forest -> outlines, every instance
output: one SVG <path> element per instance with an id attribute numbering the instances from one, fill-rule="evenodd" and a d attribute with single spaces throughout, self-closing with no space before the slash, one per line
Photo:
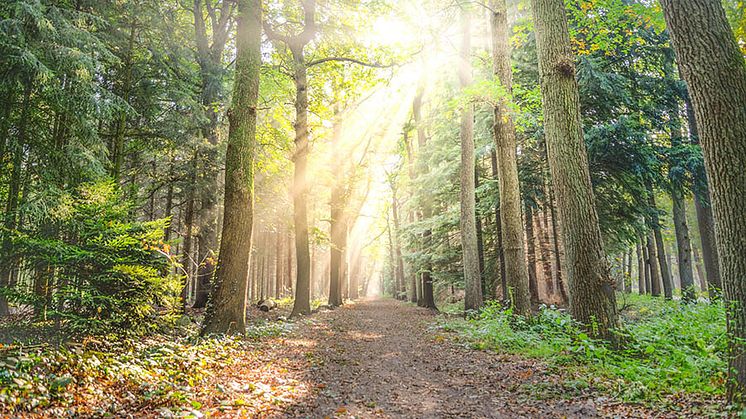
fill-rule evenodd
<path id="1" fill-rule="evenodd" d="M 484 418 L 699 417 L 746 418 L 746 10 L 742 0 L 3 0 L 0 4 L 0 417 L 21 417 Z"/>

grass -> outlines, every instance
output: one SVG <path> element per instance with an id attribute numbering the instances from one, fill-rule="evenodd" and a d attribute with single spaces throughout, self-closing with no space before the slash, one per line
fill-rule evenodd
<path id="1" fill-rule="evenodd" d="M 470 320 L 448 318 L 443 320 L 440 327 L 457 333 L 458 339 L 476 348 L 518 354 L 529 357 L 543 359 L 557 368 L 570 368 L 589 382 L 601 377 L 607 390 L 620 399 L 626 401 L 654 401 L 668 395 L 679 393 L 719 396 L 723 394 L 727 367 L 725 355 L 726 349 L 724 311 L 721 304 L 696 303 L 690 304 L 637 295 L 620 296 L 622 326 L 619 332 L 624 341 L 620 348 L 612 348 L 605 342 L 591 338 L 564 312 L 556 309 L 544 307 L 531 319 L 513 316 L 509 309 L 505 309 L 496 304 L 487 305 L 477 317 Z"/>

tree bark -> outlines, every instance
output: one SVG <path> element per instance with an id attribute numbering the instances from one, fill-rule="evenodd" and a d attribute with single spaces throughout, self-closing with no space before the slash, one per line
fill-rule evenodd
<path id="1" fill-rule="evenodd" d="M 556 212 L 556 208 L 554 200 L 554 194 L 553 189 L 549 187 L 548 195 L 549 197 L 549 205 L 551 217 L 552 235 L 554 250 L 556 273 L 556 279 L 557 289 L 559 290 L 561 299 L 561 304 L 566 305 L 569 301 L 569 297 L 567 293 L 567 289 L 563 279 L 562 265 L 563 265 L 562 258 L 563 254 L 560 245 L 560 237 Z"/>
<path id="2" fill-rule="evenodd" d="M 716 245 L 714 220 L 711 205 L 709 180 L 705 170 L 701 170 L 700 172 L 695 174 L 701 184 L 701 188 L 695 188 L 694 193 L 694 199 L 698 228 L 700 235 L 700 241 L 702 248 L 702 258 L 704 262 L 706 273 L 706 278 L 708 294 L 711 300 L 718 298 L 720 294 L 722 286 L 720 276 L 719 262 Z M 699 135 L 694 110 L 689 95 L 685 97 L 686 102 L 687 118 L 690 140 L 694 144 L 699 144 Z"/>
<path id="3" fill-rule="evenodd" d="M 195 150 L 192 162 L 189 184 L 189 190 L 187 191 L 186 206 L 184 212 L 184 225 L 185 229 L 182 252 L 182 258 L 181 263 L 185 272 L 184 284 L 181 295 L 181 302 L 183 309 L 187 308 L 189 300 L 189 291 L 191 282 L 193 278 L 194 263 L 193 248 L 193 229 L 194 221 L 195 193 L 197 170 L 198 150 Z"/>
<path id="4" fill-rule="evenodd" d="M 743 256 L 743 250 L 746 246 L 746 173 L 743 169 L 746 165 L 746 64 L 730 27 L 721 2 L 717 0 L 692 0 L 684 1 L 662 0 L 664 15 L 680 65 L 680 69 L 691 96 L 707 171 L 711 184 L 712 205 L 715 222 L 715 232 L 722 279 L 723 295 L 727 316 L 729 372 L 727 387 L 729 400 L 738 403 L 746 401 L 746 260 Z"/>
<path id="5" fill-rule="evenodd" d="M 484 250 L 483 227 L 482 218 L 476 213 L 476 228 L 477 248 L 478 264 L 480 276 L 481 294 L 485 300 L 490 294 L 489 289 L 484 272 L 485 270 L 485 257 Z M 479 187 L 479 174 L 476 166 L 475 165 L 474 178 L 475 192 Z M 478 197 L 475 193 L 475 199 L 476 207 L 480 206 L 479 205 Z"/>
<path id="6" fill-rule="evenodd" d="M 344 192 L 340 182 L 336 182 L 331 191 L 331 217 L 330 234 L 331 238 L 330 259 L 329 296 L 328 303 L 332 307 L 340 306 L 343 304 L 341 292 L 342 290 L 341 278 L 342 266 L 342 259 L 344 255 L 343 241 L 341 235 L 347 233 L 340 230 L 342 226 L 341 220 L 343 210 Z"/>
<path id="7" fill-rule="evenodd" d="M 396 194 L 396 190 L 395 186 L 392 190 L 392 211 L 394 231 L 394 247 L 395 251 L 396 273 L 397 281 L 399 289 L 399 299 L 406 300 L 407 293 L 406 286 L 406 280 L 404 274 L 404 268 L 400 240 L 399 236 L 400 232 L 400 227 L 398 209 L 398 200 Z"/>
<path id="8" fill-rule="evenodd" d="M 509 295 L 507 292 L 507 280 L 505 254 L 504 252 L 502 226 L 500 205 L 499 204 L 495 206 L 495 249 L 498 259 L 496 263 L 498 267 L 498 278 L 495 278 L 496 282 L 499 279 L 502 293 L 500 297 L 502 301 L 507 303 L 509 300 Z M 493 177 L 499 182 L 499 178 L 497 164 L 497 156 L 494 150 L 491 153 L 491 165 Z M 497 286 L 495 286 L 495 298 L 498 298 L 497 291 Z"/>
<path id="9" fill-rule="evenodd" d="M 652 230 L 655 241 L 657 261 L 660 272 L 664 293 L 666 299 L 671 299 L 672 295 L 673 285 L 670 272 L 667 261 L 664 243 L 662 238 L 661 227 L 657 206 L 652 185 L 648 182 L 647 186 L 649 211 L 650 211 L 649 223 Z M 660 296 L 660 283 L 653 281 L 651 292 L 653 296 Z"/>
<path id="10" fill-rule="evenodd" d="M 481 277 L 478 257 L 475 206 L 475 189 L 474 172 L 475 164 L 473 130 L 473 105 L 469 103 L 464 105 L 461 115 L 460 138 L 461 154 L 460 177 L 460 202 L 461 206 L 460 225 L 463 269 L 465 292 L 465 311 L 478 310 L 483 304 L 483 300 L 481 288 Z M 472 83 L 471 54 L 471 38 L 469 10 L 466 6 L 462 6 L 461 13 L 461 31 L 462 37 L 460 53 L 459 79 L 461 88 L 464 89 Z"/>
<path id="11" fill-rule="evenodd" d="M 636 244 L 636 249 L 638 264 L 638 293 L 641 295 L 645 293 L 646 275 L 646 271 L 645 258 L 641 244 L 641 240 L 638 240 Z"/>
<path id="12" fill-rule="evenodd" d="M 654 296 L 660 296 L 661 292 L 660 277 L 660 270 L 658 262 L 660 257 L 657 255 L 656 242 L 654 234 L 652 230 L 649 230 L 647 239 L 648 257 L 648 263 L 650 272 L 648 285 L 647 288 L 648 293 Z"/>
<path id="13" fill-rule="evenodd" d="M 685 301 L 692 301 L 696 299 L 696 293 L 694 288 L 693 273 L 693 269 L 691 255 L 691 244 L 686 217 L 685 200 L 681 186 L 674 185 L 672 190 L 673 212 L 673 216 L 677 245 L 677 259 L 682 296 Z"/>
<path id="14" fill-rule="evenodd" d="M 237 0 L 238 14 L 236 65 L 233 98 L 228 117 L 229 121 L 228 149 L 226 153 L 225 202 L 223 227 L 215 286 L 205 317 L 201 334 L 220 333 L 245 333 L 247 279 L 251 249 L 254 193 L 254 163 L 258 93 L 261 62 L 261 19 L 262 9 L 261 0 Z"/>
<path id="15" fill-rule="evenodd" d="M 308 188 L 306 178 L 306 169 L 309 150 L 307 121 L 308 113 L 307 71 L 304 61 L 302 48 L 293 48 L 294 78 L 296 90 L 295 154 L 294 159 L 293 196 L 295 242 L 297 266 L 296 273 L 296 289 L 294 305 L 291 316 L 311 314 L 310 301 L 311 274 L 310 269 L 309 233 L 306 204 L 307 206 Z"/>
<path id="16" fill-rule="evenodd" d="M 612 329 L 618 325 L 613 280 L 605 257 L 591 183 L 587 155 L 581 126 L 579 95 L 564 3 L 562 0 L 532 0 L 539 67 L 548 159 L 556 197 L 560 223 L 562 230 L 570 292 L 570 312 L 576 320 L 590 329 L 594 335 L 613 340 Z"/>
<path id="17" fill-rule="evenodd" d="M 530 300 L 532 304 L 537 304 L 540 302 L 538 290 L 536 259 L 535 244 L 533 224 L 533 209 L 526 203 L 524 215 L 525 217 L 525 228 L 527 252 L 528 272 L 529 284 Z"/>
<path id="18" fill-rule="evenodd" d="M 429 259 L 425 263 L 421 275 L 421 285 L 422 299 L 418 302 L 418 306 L 437 310 L 434 297 L 432 276 L 431 275 L 432 265 Z M 422 101 L 424 92 L 424 88 L 420 86 L 413 101 L 413 117 L 417 128 L 418 144 L 418 150 L 423 150 L 426 145 L 427 140 L 421 115 L 422 109 Z M 425 202 L 421 210 L 423 218 L 426 219 L 432 216 L 432 209 L 429 202 Z M 423 233 L 423 242 L 426 248 L 431 242 L 432 231 L 426 229 Z M 423 173 L 427 173 L 429 170 L 427 163 L 424 159 L 420 159 L 421 164 L 419 169 Z"/>
<path id="19" fill-rule="evenodd" d="M 491 21 L 493 71 L 495 77 L 504 90 L 506 96 L 500 99 L 494 109 L 494 128 L 500 199 L 500 221 L 502 232 L 502 250 L 504 254 L 507 288 L 503 288 L 509 296 L 515 313 L 528 316 L 531 311 L 531 299 L 532 295 L 529 284 L 530 278 L 527 270 L 521 213 L 521 201 L 516 152 L 516 134 L 512 115 L 509 107 L 512 100 L 512 69 L 510 57 L 509 31 L 506 0 L 493 0 L 493 10 Z"/>
<path id="20" fill-rule="evenodd" d="M 549 239 L 546 226 L 547 218 L 547 211 L 543 210 L 541 214 L 535 217 L 536 234 L 538 241 L 538 245 L 542 266 L 542 270 L 544 278 L 545 289 L 547 293 L 547 297 L 551 297 L 554 293 L 554 286 L 549 246 Z"/>

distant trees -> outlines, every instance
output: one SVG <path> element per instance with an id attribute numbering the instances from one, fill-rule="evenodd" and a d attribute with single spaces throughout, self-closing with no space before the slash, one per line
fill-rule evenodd
<path id="1" fill-rule="evenodd" d="M 662 0 L 664 13 L 683 78 L 689 89 L 710 183 L 721 278 L 728 322 L 729 362 L 728 394 L 731 401 L 744 403 L 746 394 L 746 258 L 742 253 L 746 245 L 746 136 L 746 64 L 737 44 L 720 0 L 697 0 L 683 1 Z"/>

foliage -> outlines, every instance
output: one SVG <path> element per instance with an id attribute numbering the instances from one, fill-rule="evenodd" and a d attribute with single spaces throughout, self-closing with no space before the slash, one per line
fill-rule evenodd
<path id="1" fill-rule="evenodd" d="M 155 335 L 143 340 L 106 341 L 86 340 L 81 344 L 56 348 L 36 347 L 0 347 L 0 413 L 29 412 L 41 408 L 52 408 L 51 412 L 66 412 L 65 406 L 74 406 L 82 415 L 107 415 L 121 413 L 122 409 L 132 409 L 146 401 L 150 407 L 173 408 L 186 414 L 195 414 L 199 409 L 199 403 L 195 401 L 201 385 L 210 378 L 212 370 L 230 366 L 239 359 L 241 354 L 250 350 L 254 340 L 285 334 L 290 326 L 268 325 L 249 326 L 247 333 L 251 340 L 228 336 L 203 339 L 184 338 L 172 335 Z"/>
<path id="2" fill-rule="evenodd" d="M 655 400 L 661 395 L 683 392 L 717 395 L 723 393 L 727 365 L 725 356 L 726 352 L 724 312 L 720 304 L 699 303 L 689 304 L 649 297 L 627 295 L 623 300 L 623 325 L 619 333 L 623 339 L 622 348 L 615 349 L 605 342 L 592 339 L 563 311 L 544 306 L 537 315 L 529 319 L 513 315 L 510 310 L 493 303 L 487 305 L 478 318 L 470 320 L 450 320 L 442 322 L 441 327 L 458 333 L 458 338 L 474 347 L 524 355 L 548 360 L 554 365 L 579 368 L 585 380 L 592 381 L 594 377 L 606 377 L 604 384 L 617 397 L 628 401 Z"/>
<path id="3" fill-rule="evenodd" d="M 158 326 L 156 319 L 172 316 L 180 286 L 180 278 L 170 273 L 172 262 L 169 245 L 163 242 L 163 230 L 169 221 L 136 222 L 130 221 L 131 203 L 123 199 L 112 183 L 84 184 L 76 194 L 66 194 L 59 197 L 57 206 L 50 210 L 50 218 L 45 221 L 48 226 L 53 226 L 54 234 L 38 237 L 19 231 L 13 238 L 14 250 L 13 258 L 22 258 L 24 264 L 36 269 L 35 286 L 34 290 L 14 289 L 8 295 L 19 303 L 32 305 L 40 318 L 54 318 L 66 329 L 74 333 L 96 334 L 109 333 L 141 333 Z"/>

